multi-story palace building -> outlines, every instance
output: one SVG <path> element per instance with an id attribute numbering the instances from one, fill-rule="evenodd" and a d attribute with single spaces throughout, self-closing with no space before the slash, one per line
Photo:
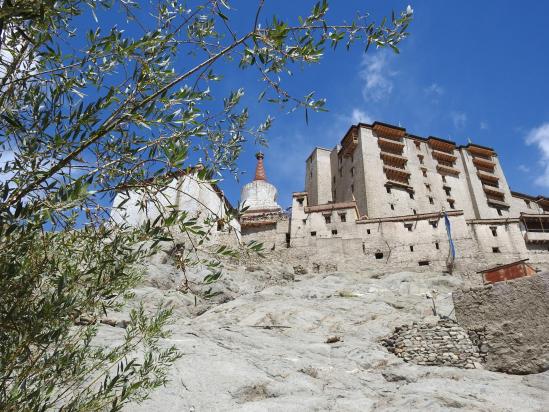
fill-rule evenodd
<path id="1" fill-rule="evenodd" d="M 271 249 L 288 247 L 303 251 L 305 255 L 350 262 L 366 267 L 383 264 L 475 268 L 525 259 L 542 266 L 549 263 L 549 199 L 542 196 L 531 196 L 510 190 L 495 149 L 470 143 L 460 147 L 453 141 L 431 136 L 425 138 L 408 133 L 404 128 L 375 121 L 372 125 L 360 123 L 351 127 L 340 142 L 332 149 L 316 147 L 306 161 L 305 191 L 294 193 L 290 216 L 251 207 L 241 220 L 243 239 L 261 240 Z M 276 192 L 271 190 L 268 203 L 274 203 Z M 247 188 L 242 200 L 251 197 Z"/>

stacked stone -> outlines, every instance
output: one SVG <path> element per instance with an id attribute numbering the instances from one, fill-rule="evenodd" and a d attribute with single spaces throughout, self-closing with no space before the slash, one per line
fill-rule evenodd
<path id="1" fill-rule="evenodd" d="M 469 337 L 474 346 L 476 346 L 479 350 L 479 354 L 482 361 L 483 362 L 487 361 L 486 360 L 488 349 L 488 339 L 487 335 L 486 328 L 481 329 L 473 330 L 468 331 Z"/>
<path id="2" fill-rule="evenodd" d="M 478 348 L 471 340 L 467 332 L 455 322 L 450 320 L 441 320 L 437 324 L 415 323 L 395 328 L 393 335 L 383 340 L 383 345 L 391 352 L 405 361 L 420 365 L 441 366 L 450 366 L 469 369 L 482 368 L 481 362 L 483 361 Z"/>

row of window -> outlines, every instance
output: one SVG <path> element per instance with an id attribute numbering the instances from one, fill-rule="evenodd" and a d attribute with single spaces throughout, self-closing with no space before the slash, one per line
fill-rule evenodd
<path id="1" fill-rule="evenodd" d="M 324 215 L 325 223 L 332 223 L 332 215 L 330 214 L 326 214 Z M 341 222 L 346 222 L 346 213 L 338 213 L 340 221 Z"/>

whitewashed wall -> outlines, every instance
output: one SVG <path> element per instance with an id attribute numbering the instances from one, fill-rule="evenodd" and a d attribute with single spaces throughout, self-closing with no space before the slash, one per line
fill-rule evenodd
<path id="1" fill-rule="evenodd" d="M 190 217 L 195 217 L 202 223 L 209 218 L 215 221 L 226 217 L 226 210 L 224 198 L 214 189 L 210 183 L 201 181 L 193 174 L 175 178 L 161 191 L 155 193 L 156 203 L 150 199 L 150 195 L 146 195 L 141 191 L 129 191 L 119 192 L 114 199 L 111 211 L 111 218 L 115 224 L 126 224 L 132 226 L 140 226 L 148 220 L 154 221 L 159 215 L 159 208 L 164 210 L 164 215 L 171 209 L 188 212 Z M 216 223 L 212 223 L 214 236 L 217 232 L 228 232 L 230 227 L 237 235 L 240 240 L 240 225 L 237 220 L 233 219 L 219 231 Z"/>

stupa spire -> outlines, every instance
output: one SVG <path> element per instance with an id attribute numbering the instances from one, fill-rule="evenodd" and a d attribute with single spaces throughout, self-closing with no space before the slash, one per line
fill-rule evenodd
<path id="1" fill-rule="evenodd" d="M 257 162 L 254 181 L 267 181 L 264 165 L 263 163 L 264 155 L 262 152 L 258 152 L 256 155 Z"/>

